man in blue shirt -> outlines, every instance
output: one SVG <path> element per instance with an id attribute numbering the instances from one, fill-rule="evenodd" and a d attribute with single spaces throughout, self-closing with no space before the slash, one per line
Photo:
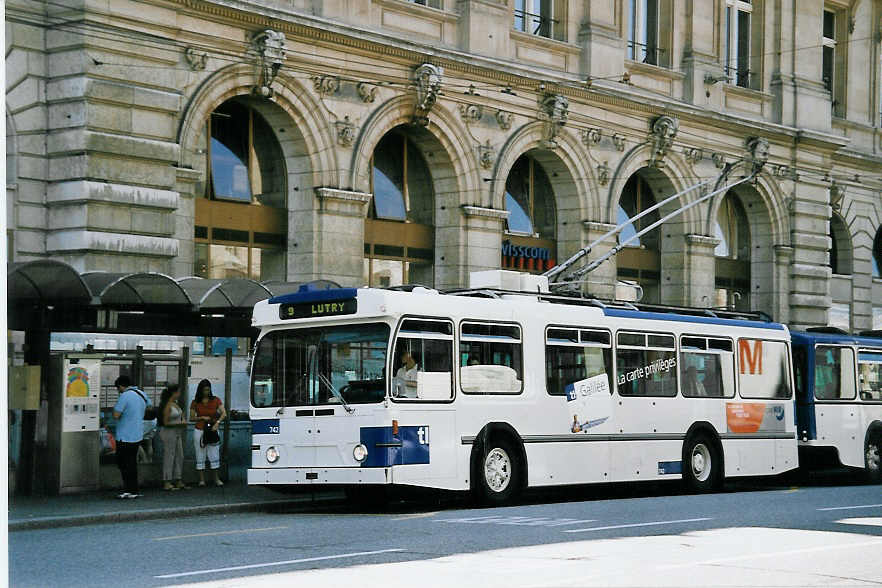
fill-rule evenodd
<path id="1" fill-rule="evenodd" d="M 113 410 L 113 417 L 117 419 L 116 440 L 116 447 L 117 459 L 123 482 L 123 492 L 116 497 L 123 499 L 133 499 L 140 496 L 138 481 L 137 456 L 139 446 L 143 437 L 143 420 L 146 407 L 150 405 L 149 399 L 136 387 L 132 385 L 129 376 L 121 375 L 116 379 L 115 384 L 120 394 L 117 402 Z"/>

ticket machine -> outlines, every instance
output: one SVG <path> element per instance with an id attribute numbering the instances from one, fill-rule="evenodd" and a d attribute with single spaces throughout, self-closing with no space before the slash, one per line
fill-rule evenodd
<path id="1" fill-rule="evenodd" d="M 46 490 L 50 494 L 99 489 L 99 475 L 100 437 L 99 431 L 100 415 L 101 366 L 103 355 L 71 354 L 54 354 L 50 357 L 46 431 Z"/>

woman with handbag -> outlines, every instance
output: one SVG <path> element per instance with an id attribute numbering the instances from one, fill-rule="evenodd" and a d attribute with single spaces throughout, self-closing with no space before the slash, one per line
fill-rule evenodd
<path id="1" fill-rule="evenodd" d="M 163 490 L 175 490 L 189 488 L 182 482 L 183 448 L 183 440 L 186 432 L 187 422 L 184 418 L 184 413 L 178 403 L 180 392 L 178 384 L 172 384 L 162 391 L 158 415 L 159 432 L 162 443 L 163 459 L 162 463 L 163 485 Z"/>
<path id="2" fill-rule="evenodd" d="M 219 486 L 224 486 L 219 476 L 220 456 L 219 446 L 220 440 L 218 431 L 220 422 L 227 416 L 220 399 L 212 395 L 211 384 L 208 379 L 202 379 L 197 386 L 195 397 L 190 406 L 190 420 L 195 421 L 194 438 L 194 445 L 196 460 L 196 467 L 199 478 L 198 486 L 205 486 L 204 470 L 206 457 L 214 474 L 214 485 Z"/>

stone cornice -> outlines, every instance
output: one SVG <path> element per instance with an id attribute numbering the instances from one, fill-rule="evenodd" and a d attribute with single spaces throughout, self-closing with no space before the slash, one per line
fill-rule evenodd
<path id="1" fill-rule="evenodd" d="M 510 211 L 496 209 L 469 205 L 463 205 L 462 210 L 467 217 L 480 217 L 503 221 L 503 220 L 507 220 L 510 215 Z"/>
<path id="2" fill-rule="evenodd" d="M 367 204 L 373 198 L 371 193 L 358 192 L 324 187 L 315 188 L 316 196 L 321 200 L 334 200 L 344 202 L 350 202 L 358 204 Z"/>
<path id="3" fill-rule="evenodd" d="M 194 183 L 198 181 L 202 178 L 203 172 L 191 168 L 175 167 L 176 177 L 177 181 Z"/>

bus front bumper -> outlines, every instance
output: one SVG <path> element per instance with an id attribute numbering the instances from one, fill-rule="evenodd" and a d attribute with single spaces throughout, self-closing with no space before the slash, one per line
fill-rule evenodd
<path id="1" fill-rule="evenodd" d="M 342 468 L 252 468 L 247 471 L 247 483 L 255 485 L 298 485 L 321 484 L 387 484 L 392 482 L 391 468 Z"/>

